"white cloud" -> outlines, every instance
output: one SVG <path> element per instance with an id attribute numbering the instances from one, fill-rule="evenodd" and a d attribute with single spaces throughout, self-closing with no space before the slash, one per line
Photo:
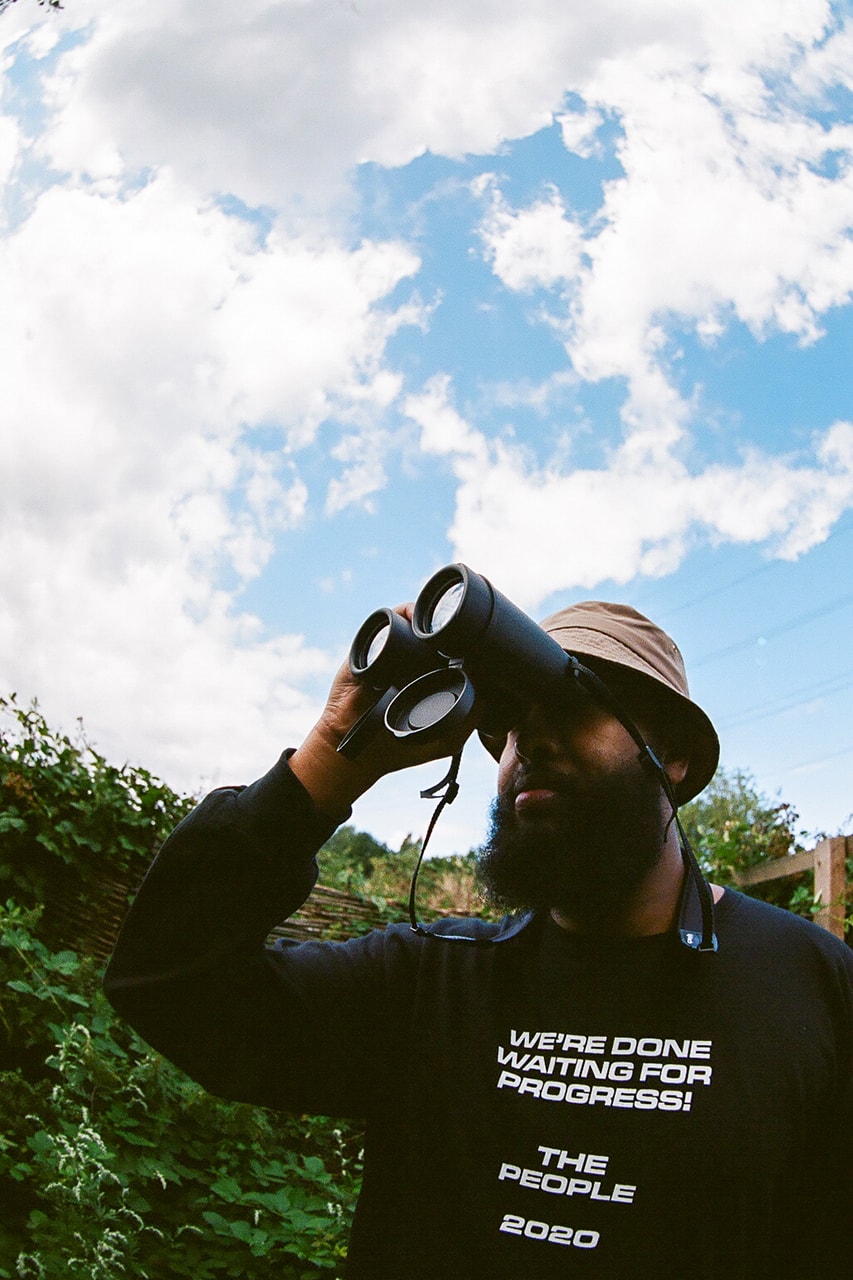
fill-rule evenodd
<path id="1" fill-rule="evenodd" d="M 480 233 L 486 248 L 486 255 L 498 277 L 511 290 L 524 290 L 539 287 L 547 288 L 574 280 L 580 270 L 583 241 L 581 226 L 568 216 L 563 202 L 553 190 L 544 198 L 518 213 L 510 211 L 499 192 L 495 192 L 491 209 L 481 226 Z"/>
<path id="2" fill-rule="evenodd" d="M 420 447 L 427 454 L 469 459 L 475 466 L 486 462 L 488 454 L 485 442 L 480 434 L 469 426 L 450 402 L 450 379 L 445 375 L 438 375 L 429 382 L 423 393 L 408 397 L 403 406 L 404 412 L 421 428 Z"/>
<path id="3" fill-rule="evenodd" d="M 382 432 L 364 433 L 348 435 L 332 450 L 332 458 L 344 464 L 343 474 L 329 481 L 326 502 L 326 514 L 332 516 L 351 506 L 360 506 L 369 512 L 373 511 L 372 496 L 385 485 L 386 475 L 383 460 L 388 444 Z"/>
<path id="4" fill-rule="evenodd" d="M 63 58 L 51 99 L 61 113 L 47 146 L 55 164 L 72 172 L 110 172 L 118 157 L 135 167 L 170 162 L 206 189 L 236 190 L 250 203 L 290 204 L 294 197 L 341 194 L 345 174 L 364 159 L 399 165 L 428 148 L 448 154 L 490 149 L 509 133 L 528 133 L 548 122 L 550 107 L 560 99 L 564 71 L 543 15 L 492 2 L 488 16 L 442 4 L 429 7 L 380 2 L 365 8 L 288 3 L 207 3 L 203 17 L 187 2 L 126 3 L 113 13 L 79 0 L 75 22 L 95 21 L 91 38 Z"/>
<path id="5" fill-rule="evenodd" d="M 4 517 L 0 539 L 0 584 L 5 602 L 0 629 L 0 685 L 38 693 L 45 706 L 68 721 L 82 711 L 98 742 L 121 752 L 130 741 L 137 756 L 183 785 L 194 785 L 200 773 L 196 744 L 210 740 L 239 777 L 273 759 L 282 741 L 307 729 L 314 699 L 305 692 L 317 672 L 331 673 L 336 663 L 298 637 L 269 637 L 222 581 L 245 581 L 261 572 L 282 533 L 305 518 L 309 491 L 297 468 L 298 454 L 332 406 L 366 417 L 386 405 L 398 382 L 383 364 L 384 344 L 404 316 L 382 306 L 386 294 L 417 264 L 410 252 L 392 244 L 364 244 L 351 251 L 329 239 L 273 233 L 260 245 L 251 226 L 195 199 L 165 172 L 139 190 L 53 188 L 42 196 L 31 216 L 0 244 L 0 290 L 15 325 L 6 329 L 0 366 L 0 401 L 5 406 L 0 458 L 4 482 Z M 276 422 L 279 450 L 252 444 L 251 429 Z"/>
<path id="6" fill-rule="evenodd" d="M 825 36 L 831 13 L 825 0 L 607 0 L 590 7 L 553 0 L 447 0 L 318 5 L 307 0 L 209 0 L 202 8 L 185 0 L 77 0 L 55 15 L 16 5 L 0 29 L 9 64 L 18 49 L 47 66 L 46 124 L 33 150 L 18 122 L 0 123 L 0 175 L 33 158 L 53 166 L 55 183 L 0 249 L 0 294 L 17 324 L 3 338 L 0 402 L 13 408 L 0 441 L 6 511 L 0 539 L 0 685 L 35 691 L 67 721 L 82 710 L 99 743 L 191 785 L 214 754 L 243 779 L 309 723 L 312 681 L 335 663 L 300 636 L 269 637 L 259 619 L 241 610 L 238 586 L 261 573 L 284 534 L 314 514 L 299 451 L 323 439 L 326 515 L 376 502 L 396 439 L 383 417 L 403 399 L 424 451 L 451 472 L 458 489 L 453 549 L 530 607 L 555 590 L 672 571 L 693 538 L 772 542 L 780 555 L 798 555 L 821 539 L 851 496 L 851 426 L 840 422 L 817 439 L 813 458 L 773 458 L 753 450 L 737 465 L 688 471 L 690 407 L 674 392 L 669 337 L 684 322 L 710 343 L 734 315 L 760 336 L 776 328 L 812 342 L 829 307 L 844 304 L 852 288 L 850 129 L 814 120 L 814 99 L 851 80 L 850 30 Z M 596 467 L 535 466 L 522 448 L 493 444 L 452 406 L 449 379 L 425 366 L 419 395 L 387 364 L 386 345 L 401 325 L 423 321 L 421 308 L 388 302 L 396 285 L 419 269 L 416 253 L 397 242 L 350 245 L 351 173 L 363 160 L 397 166 L 424 152 L 455 157 L 492 152 L 556 119 L 568 149 L 596 158 L 615 133 L 623 177 L 606 186 L 603 206 L 587 224 L 549 187 L 516 209 L 492 187 L 483 240 L 497 277 L 511 290 L 550 289 L 564 296 L 563 333 L 575 370 L 540 379 L 538 396 L 572 378 L 625 377 L 624 442 Z M 263 211 L 269 234 L 224 213 L 217 200 L 227 194 Z M 259 432 L 278 433 L 280 450 L 258 445 Z"/>
<path id="7" fill-rule="evenodd" d="M 557 122 L 560 126 L 562 139 L 566 150 L 585 159 L 601 153 L 601 147 L 597 140 L 597 133 L 604 121 L 603 113 L 596 109 L 581 108 L 557 116 Z"/>
<path id="8" fill-rule="evenodd" d="M 48 96 L 57 114 L 41 145 L 60 170 L 115 176 L 126 166 L 173 165 L 203 190 L 235 191 L 250 204 L 272 202 L 304 215 L 314 200 L 343 195 L 347 174 L 362 160 L 399 165 L 426 150 L 453 156 L 490 149 L 559 118 L 566 143 L 585 155 L 603 118 L 618 120 L 624 133 L 617 151 L 626 176 L 607 186 L 604 205 L 586 234 L 554 192 L 515 212 L 495 198 L 482 233 L 497 275 L 512 289 L 571 284 L 564 324 L 569 355 L 581 377 L 645 379 L 659 362 L 657 322 L 674 315 L 695 326 L 707 342 L 733 314 L 760 334 L 773 327 L 813 341 L 826 308 L 843 303 L 853 286 L 853 255 L 850 251 L 851 130 L 825 128 L 802 113 L 796 94 L 820 92 L 845 74 L 846 32 L 825 39 L 832 17 L 826 0 L 681 0 L 642 0 L 627 9 L 617 0 L 587 10 L 542 0 L 520 11 L 506 0 L 474 5 L 441 0 L 430 8 L 382 0 L 368 7 L 327 10 L 296 0 L 274 5 L 258 0 L 240 6 L 212 0 L 201 21 L 188 0 L 136 0 L 110 9 L 80 0 L 65 24 L 87 24 L 88 37 L 62 56 Z M 764 80 L 769 76 L 790 88 L 788 107 L 773 106 Z M 258 385 L 276 365 L 260 346 L 244 354 L 258 363 Z M 845 156 L 846 171 L 829 179 L 819 168 L 827 156 Z M 560 111 L 568 89 L 579 108 Z"/>
<path id="9" fill-rule="evenodd" d="M 16 121 L 8 117 L 0 117 L 0 185 L 8 182 L 18 157 L 20 130 Z"/>
<path id="10" fill-rule="evenodd" d="M 418 267 L 418 259 L 400 244 L 369 244 L 352 251 L 326 237 L 272 235 L 264 252 L 251 255 L 243 265 L 242 276 L 227 304 L 212 321 L 218 348 L 227 353 L 229 385 L 235 406 L 247 420 L 275 419 L 289 424 L 298 444 L 308 443 L 320 422 L 329 415 L 334 400 L 388 402 L 389 386 L 381 361 L 386 341 L 402 323 L 412 320 L 411 310 L 381 312 L 375 304 Z"/>
<path id="11" fill-rule="evenodd" d="M 751 450 L 737 465 L 712 465 L 694 473 L 658 438 L 643 454 L 633 438 L 612 453 L 601 467 L 572 470 L 532 466 L 523 451 L 503 443 L 490 444 L 463 420 L 447 401 L 451 389 L 446 383 L 434 385 L 426 395 L 405 406 L 428 439 L 436 423 L 457 421 L 455 448 L 452 434 L 443 432 L 441 452 L 450 459 L 458 482 L 455 517 L 450 532 L 454 558 L 467 562 L 501 583 L 501 588 L 523 607 L 534 609 L 551 592 L 580 588 L 591 589 L 606 579 L 624 583 L 640 575 L 658 576 L 675 571 L 697 536 L 716 542 L 749 543 L 776 542 L 778 554 L 793 559 L 824 539 L 835 520 L 853 500 L 853 425 L 839 422 L 815 442 L 814 458 L 784 459 Z"/>
<path id="12" fill-rule="evenodd" d="M 636 67 L 609 69 L 620 100 L 625 137 L 618 150 L 625 176 L 608 184 L 603 205 L 585 239 L 576 238 L 576 224 L 564 216 L 562 242 L 555 234 L 556 206 L 550 201 L 545 219 L 541 202 L 512 213 L 501 205 L 498 218 L 490 209 L 483 226 L 495 272 L 511 289 L 565 281 L 576 285 L 566 323 L 568 349 L 576 369 L 587 379 L 643 372 L 653 351 L 658 319 L 675 317 L 714 333 L 723 314 L 735 315 L 760 336 L 773 327 L 810 342 L 819 334 L 819 317 L 830 307 L 847 302 L 853 288 L 853 129 L 844 125 L 827 129 L 786 112 L 774 118 L 740 111 L 732 120 L 732 103 L 714 101 L 700 84 L 683 77 L 641 81 L 628 88 Z M 819 168 L 829 155 L 841 163 L 841 173 L 827 177 Z M 584 252 L 592 262 L 587 270 L 578 264 Z"/>
<path id="13" fill-rule="evenodd" d="M 830 308 L 846 304 L 853 292 L 853 126 L 813 118 L 814 96 L 851 80 L 850 41 L 846 30 L 822 46 L 811 46 L 829 17 L 826 5 L 788 4 L 784 13 L 755 4 L 745 7 L 734 22 L 728 6 L 704 6 L 703 17 L 716 55 L 708 62 L 676 40 L 614 55 L 592 68 L 582 87 L 588 110 L 561 117 L 567 146 L 587 145 L 592 130 L 606 113 L 621 126 L 616 152 L 624 173 L 606 184 L 603 203 L 581 235 L 578 222 L 553 194 L 514 211 L 493 188 L 481 231 L 496 275 L 511 289 L 560 285 L 566 295 L 563 323 L 567 348 L 576 372 L 587 381 L 616 376 L 629 380 L 626 422 L 637 415 L 638 385 L 656 378 L 663 400 L 649 405 L 651 415 L 670 412 L 671 388 L 665 374 L 666 338 L 674 323 L 692 326 L 709 342 L 736 316 L 760 338 L 781 330 L 808 344 L 821 334 L 821 318 Z"/>
<path id="14" fill-rule="evenodd" d="M 825 0 L 721 0 L 712 7 L 704 0 L 603 0 L 595 6 L 567 5 L 560 0 L 532 0 L 522 8 L 508 0 L 436 0 L 430 5 L 383 0 L 367 5 L 319 5 L 293 0 L 272 4 L 265 0 L 207 0 L 203 14 L 188 0 L 127 0 L 118 7 L 77 0 L 58 21 L 87 31 L 87 39 L 63 56 L 50 98 L 58 113 L 45 147 L 56 165 L 71 172 L 115 173 L 119 164 L 145 167 L 169 163 L 205 190 L 236 191 L 250 204 L 284 204 L 342 193 L 346 174 L 364 160 L 397 166 L 428 150 L 448 156 L 492 152 L 506 139 L 529 135 L 550 122 L 569 89 L 584 93 L 603 67 L 649 51 L 666 50 L 670 64 L 714 64 L 731 79 L 753 63 L 765 65 L 792 41 L 817 39 L 829 17 Z"/>
<path id="15" fill-rule="evenodd" d="M 853 25 L 848 14 L 828 35 L 825 40 L 814 45 L 795 70 L 793 76 L 794 83 L 809 99 L 825 94 L 828 88 L 838 84 L 848 89 L 853 88 Z"/>

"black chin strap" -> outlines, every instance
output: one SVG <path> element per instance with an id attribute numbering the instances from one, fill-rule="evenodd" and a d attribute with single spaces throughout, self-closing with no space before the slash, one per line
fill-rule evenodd
<path id="1" fill-rule="evenodd" d="M 703 875 L 678 814 L 678 802 L 675 796 L 671 780 L 664 766 L 642 735 L 640 730 L 603 681 L 572 654 L 568 654 L 570 664 L 569 673 L 598 700 L 620 722 L 639 749 L 640 764 L 655 776 L 662 788 L 672 811 L 670 822 L 675 821 L 681 855 L 685 866 L 685 878 L 679 904 L 678 929 L 681 940 L 688 948 L 702 952 L 715 952 L 719 946 L 716 935 L 713 894 L 710 886 Z"/>

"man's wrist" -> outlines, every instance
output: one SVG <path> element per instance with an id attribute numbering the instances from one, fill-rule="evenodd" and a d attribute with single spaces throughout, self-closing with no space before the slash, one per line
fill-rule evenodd
<path id="1" fill-rule="evenodd" d="M 319 725 L 314 727 L 301 745 L 288 760 L 291 771 L 308 793 L 318 811 L 325 814 L 334 815 L 351 807 L 355 800 L 372 786 L 379 776 L 374 765 L 367 765 L 364 761 L 345 757 L 336 749 L 336 745 Z"/>

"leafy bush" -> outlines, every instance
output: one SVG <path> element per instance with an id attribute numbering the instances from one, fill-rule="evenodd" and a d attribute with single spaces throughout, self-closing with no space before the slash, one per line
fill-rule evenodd
<path id="1" fill-rule="evenodd" d="M 737 874 L 761 861 L 775 859 L 802 850 L 803 833 L 796 832 L 798 816 L 791 806 L 782 802 L 774 803 L 758 792 L 751 774 L 741 770 L 729 772 L 720 770 L 706 790 L 681 810 L 681 818 L 687 832 L 703 860 L 705 870 L 720 882 L 733 885 Z"/>
<path id="2" fill-rule="evenodd" d="M 77 742 L 49 727 L 35 702 L 24 709 L 13 698 L 0 700 L 0 888 L 23 906 L 42 906 L 41 932 L 46 941 L 61 947 L 71 945 L 105 959 L 133 890 L 138 886 L 159 844 L 193 805 L 193 799 L 180 796 L 146 770 L 129 765 L 113 766 L 80 735 Z"/>
<path id="3" fill-rule="evenodd" d="M 110 951 L 120 920 L 159 843 L 193 804 L 141 768 L 111 765 L 81 737 L 76 741 L 50 730 L 36 704 L 24 709 L 13 699 L 0 699 L 0 899 L 9 898 L 0 920 L 0 1277 L 97 1280 L 244 1277 L 298 1280 L 339 1274 L 360 1177 L 359 1129 L 316 1117 L 287 1117 L 212 1097 L 145 1045 L 116 1017 L 100 990 L 100 963 Z"/>
<path id="4" fill-rule="evenodd" d="M 421 851 L 421 841 L 407 837 L 396 851 L 351 826 L 341 826 L 318 853 L 321 883 L 364 896 L 384 907 L 387 920 L 404 918 L 411 879 Z M 417 900 L 419 911 L 426 920 L 442 914 L 487 914 L 478 885 L 474 850 L 466 854 L 424 858 L 419 872 Z"/>
<path id="5" fill-rule="evenodd" d="M 146 1046 L 117 1018 L 101 993 L 97 967 L 68 951 L 54 953 L 37 937 L 38 914 L 8 903 L 0 913 L 0 982 L 3 1029 L 0 1116 L 0 1192 L 5 1210 L 0 1235 L 0 1276 L 41 1280 L 193 1277 L 197 1280 L 231 1276 L 260 1280 L 274 1273 L 286 1280 L 338 1275 L 361 1174 L 359 1130 L 316 1117 L 287 1117 L 214 1098 Z"/>
<path id="6" fill-rule="evenodd" d="M 799 816 L 791 805 L 781 801 L 773 802 L 757 790 L 753 778 L 748 772 L 737 770 L 728 773 L 721 770 L 707 789 L 682 809 L 681 818 L 692 845 L 706 874 L 718 884 L 737 886 L 737 875 L 762 862 L 774 860 L 814 847 L 820 836 L 809 837 L 798 828 Z M 813 916 L 821 905 L 815 899 L 812 873 L 804 872 L 796 875 L 751 886 L 746 892 L 807 917 Z M 853 866 L 848 860 L 848 928 L 853 928 Z"/>

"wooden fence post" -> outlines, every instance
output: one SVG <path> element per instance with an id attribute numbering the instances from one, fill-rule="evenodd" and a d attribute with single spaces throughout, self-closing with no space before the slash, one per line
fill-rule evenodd
<path id="1" fill-rule="evenodd" d="M 746 887 L 808 871 L 814 871 L 814 895 L 821 905 L 814 917 L 817 923 L 843 940 L 845 936 L 846 898 L 846 856 L 853 856 L 853 835 L 826 838 L 817 845 L 815 849 L 757 864 L 736 875 L 735 879 L 739 887 Z"/>
<path id="2" fill-rule="evenodd" d="M 846 874 L 845 865 L 848 840 L 842 836 L 823 839 L 814 850 L 814 895 L 821 905 L 815 916 L 816 922 L 837 936 L 844 938 Z"/>

